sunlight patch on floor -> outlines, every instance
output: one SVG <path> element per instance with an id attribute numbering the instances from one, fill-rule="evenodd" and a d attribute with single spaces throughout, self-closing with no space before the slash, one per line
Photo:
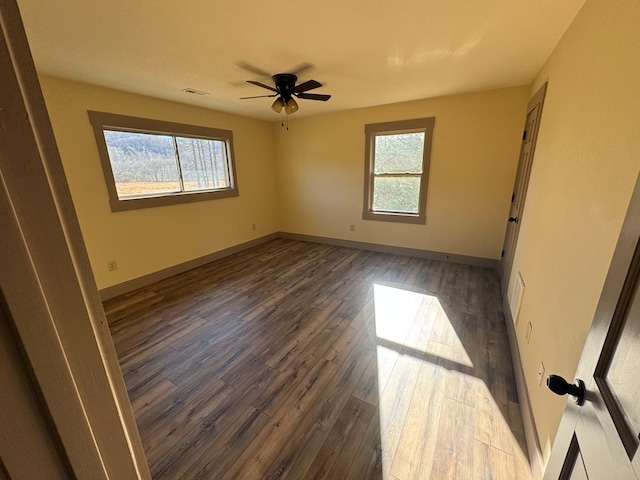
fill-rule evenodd
<path id="1" fill-rule="evenodd" d="M 467 478 L 492 478 L 496 480 L 530 479 L 527 460 L 512 430 L 509 419 L 520 416 L 518 404 L 507 400 L 503 378 L 492 378 L 491 389 L 482 379 L 475 376 L 474 364 L 438 297 L 375 283 L 373 299 L 377 342 L 377 355 L 382 474 L 384 480 Z M 469 335 L 469 325 L 453 323 L 461 330 L 460 335 Z M 477 368 L 489 368 L 479 364 Z M 483 341 L 474 337 L 473 341 Z"/>
<path id="2" fill-rule="evenodd" d="M 379 284 L 374 284 L 374 306 L 376 337 L 396 345 L 398 349 L 404 347 L 408 354 L 426 353 L 470 367 L 474 366 L 439 300 L 436 296 L 411 291 Z"/>

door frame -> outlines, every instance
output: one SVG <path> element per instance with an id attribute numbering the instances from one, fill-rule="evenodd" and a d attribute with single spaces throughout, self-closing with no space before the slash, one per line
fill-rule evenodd
<path id="1" fill-rule="evenodd" d="M 519 217 L 515 223 L 507 223 L 503 245 L 502 255 L 499 262 L 498 270 L 501 276 L 503 294 L 506 294 L 510 281 L 511 273 L 517 245 L 519 232 L 522 220 L 522 215 L 525 205 L 528 186 L 534 158 L 539 129 L 548 82 L 545 82 L 528 102 L 525 118 L 525 124 L 519 158 L 510 207 L 510 218 L 515 201 L 520 201 Z M 535 107 L 539 107 L 532 132 L 526 131 L 526 120 Z M 523 154 L 528 138 L 531 142 L 529 157 L 523 160 Z"/>
<path id="2" fill-rule="evenodd" d="M 82 237 L 17 4 L 15 0 L 0 0 L 0 75 L 3 79 L 0 98 L 0 205 L 2 224 L 0 231 L 0 288 L 5 309 L 45 410 L 51 420 L 51 431 L 58 439 L 75 477 L 102 479 L 150 479 L 150 474 L 118 361 Z"/>

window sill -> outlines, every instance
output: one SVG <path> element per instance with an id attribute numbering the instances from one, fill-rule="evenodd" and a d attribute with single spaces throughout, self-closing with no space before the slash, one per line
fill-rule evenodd
<path id="1" fill-rule="evenodd" d="M 418 214 L 405 214 L 385 212 L 379 212 L 365 211 L 362 216 L 363 220 L 384 221 L 389 222 L 413 224 L 426 224 L 426 216 L 421 216 Z"/>
<path id="2" fill-rule="evenodd" d="M 204 191 L 185 192 L 166 194 L 158 194 L 157 196 L 124 198 L 110 201 L 110 207 L 113 212 L 172 205 L 225 198 L 240 196 L 237 188 L 231 188 L 229 189 L 218 190 L 212 191 L 210 190 Z"/>

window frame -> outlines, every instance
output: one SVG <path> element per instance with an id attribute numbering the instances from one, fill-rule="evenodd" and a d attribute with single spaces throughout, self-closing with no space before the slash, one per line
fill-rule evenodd
<path id="1" fill-rule="evenodd" d="M 435 116 L 415 119 L 369 124 L 365 124 L 365 162 L 363 219 L 416 224 L 426 224 L 426 203 L 433 132 L 435 124 Z M 425 132 L 423 149 L 422 170 L 418 203 L 418 213 L 378 211 L 373 211 L 374 179 L 376 175 L 374 167 L 375 159 L 375 139 L 377 135 L 389 135 L 410 133 Z M 416 174 L 407 174 L 413 176 Z"/>
<path id="2" fill-rule="evenodd" d="M 237 177 L 233 147 L 233 134 L 231 130 L 185 124 L 159 120 L 88 110 L 88 115 L 94 132 L 109 197 L 109 202 L 112 212 L 171 205 L 239 196 Z M 157 134 L 208 140 L 221 141 L 225 143 L 227 152 L 227 164 L 230 186 L 226 188 L 218 189 L 158 193 L 148 196 L 122 199 L 118 196 L 115 180 L 104 134 L 104 130 L 112 130 L 145 134 Z"/>

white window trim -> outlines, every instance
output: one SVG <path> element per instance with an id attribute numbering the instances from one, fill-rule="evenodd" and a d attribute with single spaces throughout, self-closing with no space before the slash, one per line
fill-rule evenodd
<path id="1" fill-rule="evenodd" d="M 432 142 L 435 117 L 370 124 L 365 124 L 365 162 L 363 219 L 416 224 L 426 224 L 426 203 Z M 390 134 L 415 133 L 413 132 L 425 132 L 421 181 L 418 205 L 418 213 L 379 212 L 372 209 L 373 197 L 375 149 L 375 135 Z"/>
<path id="2" fill-rule="evenodd" d="M 88 111 L 89 118 L 93 128 L 107 188 L 109 195 L 110 207 L 113 212 L 193 202 L 239 196 L 233 149 L 233 136 L 232 131 L 222 129 L 184 124 L 95 111 Z M 177 192 L 145 197 L 120 199 L 118 195 L 103 130 L 115 130 L 189 137 L 201 139 L 222 141 L 226 143 L 227 149 L 230 186 L 223 189 Z"/>

